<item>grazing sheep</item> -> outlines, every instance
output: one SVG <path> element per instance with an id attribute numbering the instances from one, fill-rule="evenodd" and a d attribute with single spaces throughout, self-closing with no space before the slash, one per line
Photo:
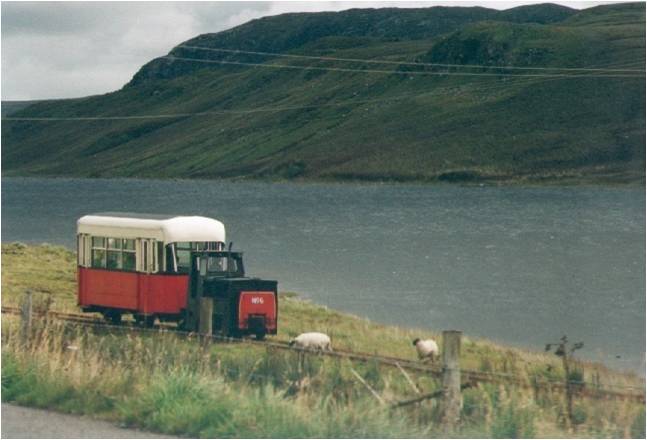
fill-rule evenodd
<path id="1" fill-rule="evenodd" d="M 306 333 L 303 333 L 289 341 L 289 346 L 295 346 L 299 348 L 314 350 L 319 351 L 332 351 L 331 344 L 331 340 L 329 336 L 325 334 L 317 332 L 310 332 Z"/>
<path id="2" fill-rule="evenodd" d="M 439 355 L 439 349 L 437 343 L 433 339 L 429 339 L 423 340 L 417 338 L 413 340 L 413 344 L 416 348 L 418 355 L 419 359 L 424 360 L 429 360 L 433 363 Z"/>

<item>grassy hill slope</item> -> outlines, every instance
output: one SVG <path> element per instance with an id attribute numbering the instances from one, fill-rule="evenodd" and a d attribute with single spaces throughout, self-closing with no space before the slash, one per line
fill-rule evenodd
<path id="1" fill-rule="evenodd" d="M 556 72 L 537 70 L 508 70 L 506 75 L 463 75 L 502 73 L 498 70 L 479 68 L 433 67 L 294 58 L 193 49 L 182 46 L 345 58 L 487 66 L 644 68 L 645 36 L 645 4 L 619 4 L 578 11 L 554 5 L 533 5 L 500 12 L 483 8 L 357 9 L 338 13 L 288 14 L 256 20 L 221 33 L 201 35 L 171 50 L 171 56 L 200 60 L 253 63 L 259 66 L 223 64 L 160 58 L 147 63 L 123 89 L 105 95 L 33 105 L 11 116 L 58 117 L 136 115 L 179 115 L 159 118 L 73 121 L 3 121 L 2 156 L 4 175 L 126 176 L 215 178 L 220 177 L 256 177 L 318 179 L 378 179 L 433 181 L 548 179 L 643 181 L 645 164 L 645 78 L 608 78 L 598 71 L 585 78 L 568 71 L 561 77 L 531 76 Z M 267 65 L 308 66 L 315 69 L 261 67 Z M 320 70 L 316 68 L 348 69 L 353 71 Z"/>
<path id="2" fill-rule="evenodd" d="M 40 101 L 17 101 L 7 100 L 2 102 L 1 109 L 0 108 L 2 117 L 7 116 L 18 111 L 23 109 Z"/>

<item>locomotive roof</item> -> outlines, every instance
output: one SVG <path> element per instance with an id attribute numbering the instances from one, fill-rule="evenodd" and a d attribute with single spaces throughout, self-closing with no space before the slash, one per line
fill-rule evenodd
<path id="1" fill-rule="evenodd" d="M 77 222 L 77 233 L 84 233 L 96 236 L 128 238 L 152 238 L 165 243 L 196 241 L 194 242 L 225 242 L 225 228 L 222 222 L 214 219 L 200 216 L 187 216 L 131 213 L 108 212 L 87 215 L 80 218 Z"/>

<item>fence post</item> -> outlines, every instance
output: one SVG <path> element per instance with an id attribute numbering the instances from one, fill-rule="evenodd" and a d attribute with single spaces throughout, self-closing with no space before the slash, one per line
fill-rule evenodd
<path id="1" fill-rule="evenodd" d="M 571 386 L 570 367 L 568 358 L 568 354 L 565 349 L 562 357 L 565 374 L 565 385 L 566 407 L 567 416 L 566 417 L 566 430 L 572 430 L 573 412 L 573 391 Z"/>
<path id="2" fill-rule="evenodd" d="M 442 349 L 443 373 L 443 401 L 442 424 L 445 432 L 452 431 L 456 428 L 460 420 L 460 416 L 462 404 L 461 388 L 460 357 L 460 351 L 462 331 L 443 331 L 442 338 L 443 338 Z"/>
<path id="3" fill-rule="evenodd" d="M 212 335 L 213 298 L 207 297 L 200 297 L 199 306 L 199 333 L 203 335 Z"/>
<path id="4" fill-rule="evenodd" d="M 27 342 L 31 333 L 32 323 L 32 291 L 28 289 L 22 299 L 21 306 L 21 342 L 24 346 Z"/>

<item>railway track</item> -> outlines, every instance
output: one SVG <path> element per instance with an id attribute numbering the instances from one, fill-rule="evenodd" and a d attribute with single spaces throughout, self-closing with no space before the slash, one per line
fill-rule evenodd
<path id="1" fill-rule="evenodd" d="M 53 319 L 105 329 L 107 331 L 127 331 L 157 333 L 171 333 L 181 337 L 202 339 L 225 343 L 238 343 L 261 346 L 274 349 L 286 350 L 333 357 L 344 358 L 351 360 L 365 362 L 374 362 L 395 367 L 400 367 L 412 371 L 422 372 L 438 376 L 442 374 L 442 369 L 438 367 L 422 364 L 418 361 L 388 356 L 338 349 L 331 351 L 314 352 L 310 350 L 290 346 L 287 342 L 277 341 L 258 340 L 242 338 L 228 337 L 217 335 L 201 335 L 191 332 L 182 331 L 173 326 L 163 324 L 154 328 L 139 327 L 135 323 L 127 322 L 117 325 L 106 322 L 103 318 L 90 316 L 82 314 L 52 311 L 33 311 L 32 316 L 48 319 Z M 2 314 L 20 315 L 21 311 L 18 307 L 2 306 Z"/>
<path id="2" fill-rule="evenodd" d="M 32 316 L 43 317 L 50 317 L 55 318 L 61 320 L 73 322 L 86 322 L 90 323 L 94 322 L 99 321 L 99 318 L 94 317 L 86 315 L 62 312 L 52 311 L 43 312 L 41 311 L 32 311 Z M 21 309 L 17 307 L 2 306 L 1 310 L 2 314 L 21 315 Z"/>
<path id="3" fill-rule="evenodd" d="M 204 335 L 183 331 L 174 326 L 162 324 L 154 328 L 141 327 L 132 322 L 125 322 L 120 325 L 116 325 L 106 322 L 103 318 L 74 313 L 51 311 L 33 311 L 32 315 L 38 317 L 57 320 L 102 329 L 108 332 L 122 332 L 127 331 L 162 334 L 166 333 L 189 339 L 197 339 L 223 343 L 236 343 L 262 346 L 271 349 L 287 350 L 312 355 L 326 356 L 347 359 L 366 363 L 371 362 L 419 373 L 424 373 L 437 377 L 441 377 L 443 373 L 443 367 L 424 364 L 418 361 L 376 354 L 339 349 L 318 352 L 291 346 L 286 342 L 227 337 L 219 335 Z M 465 370 L 461 370 L 461 374 L 465 381 L 471 384 L 480 382 L 491 383 L 507 383 L 526 388 L 552 390 L 563 390 L 565 384 L 561 381 L 542 382 L 532 383 L 528 378 L 524 378 L 510 374 Z M 577 393 L 583 396 L 598 398 L 613 398 L 630 399 L 645 403 L 645 394 L 606 389 L 596 389 L 584 388 Z M 2 314 L 21 315 L 21 310 L 16 307 L 1 306 Z"/>

